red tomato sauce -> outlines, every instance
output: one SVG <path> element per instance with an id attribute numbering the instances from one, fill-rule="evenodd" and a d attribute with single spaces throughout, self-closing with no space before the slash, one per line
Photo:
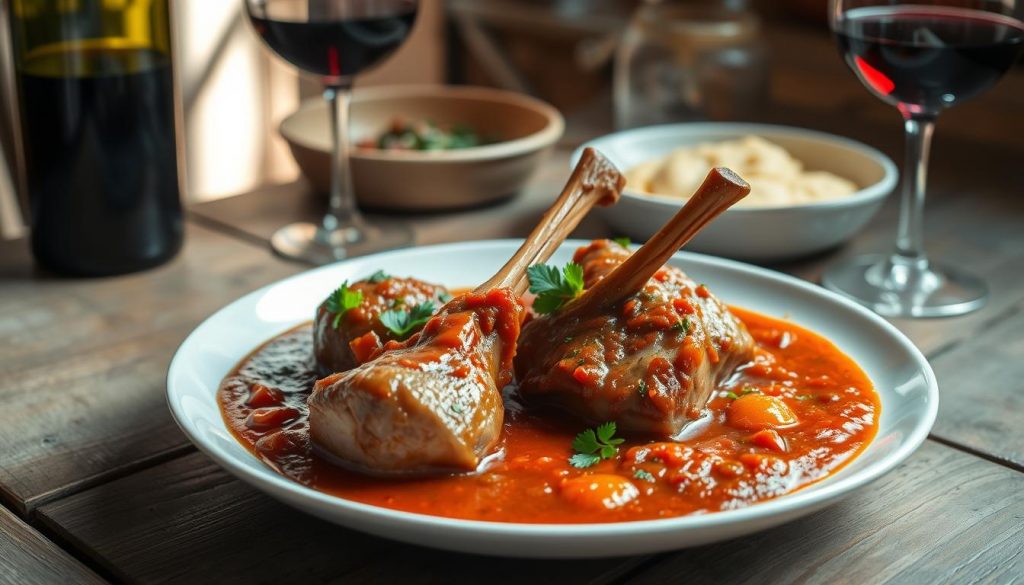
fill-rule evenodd
<path id="1" fill-rule="evenodd" d="M 826 477 L 859 454 L 876 434 L 880 405 L 878 396 L 862 369 L 824 338 L 788 322 L 733 308 L 758 343 L 757 356 L 721 386 L 708 406 L 707 416 L 687 429 L 677 441 L 655 440 L 628 435 L 615 456 L 583 470 L 569 465 L 573 438 L 587 426 L 563 413 L 528 411 L 519 403 L 514 385 L 505 389 L 506 414 L 500 447 L 476 473 L 414 478 L 372 477 L 339 467 L 319 455 L 309 441 L 306 400 L 316 378 L 310 325 L 303 325 L 270 340 L 244 359 L 222 383 L 218 396 L 225 421 L 238 440 L 272 468 L 299 483 L 345 499 L 402 511 L 473 520 L 532 523 L 588 523 L 645 520 L 738 508 L 786 494 Z"/>

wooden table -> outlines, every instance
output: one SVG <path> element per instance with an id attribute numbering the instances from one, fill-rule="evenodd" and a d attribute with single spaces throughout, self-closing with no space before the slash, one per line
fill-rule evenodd
<path id="1" fill-rule="evenodd" d="M 578 561 L 530 561 L 452 554 L 391 542 L 333 526 L 291 510 L 231 477 L 194 449 L 172 422 L 164 401 L 164 377 L 172 352 L 194 326 L 222 305 L 259 286 L 305 269 L 271 255 L 267 238 L 279 224 L 316 216 L 322 207 L 302 183 L 275 187 L 191 208 L 183 253 L 164 267 L 136 275 L 96 280 L 61 280 L 34 270 L 24 241 L 0 243 L 0 502 L 0 583 L 142 582 L 223 583 L 317 582 L 490 583 L 758 583 L 771 582 L 1024 583 L 1024 250 L 1023 112 L 1019 105 L 1024 76 L 1017 75 L 991 94 L 954 111 L 941 121 L 933 154 L 931 195 L 926 216 L 930 252 L 983 275 L 993 288 L 986 308 L 969 316 L 944 320 L 894 322 L 927 354 L 937 373 L 942 397 L 938 421 L 929 440 L 904 465 L 835 506 L 796 522 L 748 537 L 691 550 L 641 557 Z M 773 107 L 763 118 L 841 133 L 880 147 L 899 161 L 902 136 L 894 113 L 865 94 L 817 37 L 789 40 L 779 51 L 799 56 L 800 66 L 777 71 Z M 528 189 L 510 202 L 454 214 L 404 216 L 422 243 L 525 235 L 566 177 L 568 148 L 559 148 Z M 894 234 L 895 198 L 865 232 L 841 250 L 774 267 L 814 281 L 823 267 L 848 254 L 885 249 Z M 576 233 L 583 237 L 610 235 L 601 220 L 590 218 Z"/>

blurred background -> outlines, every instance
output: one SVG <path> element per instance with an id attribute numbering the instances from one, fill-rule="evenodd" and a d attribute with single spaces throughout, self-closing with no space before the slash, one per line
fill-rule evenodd
<path id="1" fill-rule="evenodd" d="M 612 129 L 616 122 L 613 71 L 631 23 L 643 42 L 657 38 L 658 30 L 645 30 L 638 11 L 644 3 L 637 0 L 424 0 L 413 37 L 381 66 L 358 78 L 358 88 L 395 83 L 448 83 L 493 86 L 533 95 L 554 104 L 568 120 L 563 145 L 573 145 Z M 198 2 L 193 0 L 174 3 L 176 68 L 185 128 L 183 144 L 187 181 L 182 190 L 186 202 L 204 201 L 243 192 L 262 184 L 294 181 L 300 174 L 276 128 L 282 119 L 297 108 L 301 99 L 317 96 L 321 91 L 316 80 L 302 79 L 294 68 L 273 57 L 250 29 L 241 1 Z M 736 86 L 727 89 L 739 98 L 726 104 L 709 104 L 704 115 L 711 119 L 773 121 L 829 129 L 829 121 L 849 114 L 887 122 L 895 139 L 900 133 L 894 110 L 867 93 L 830 46 L 825 0 L 747 1 L 739 0 L 695 1 L 676 4 L 724 7 L 744 16 L 738 31 L 687 31 L 692 43 L 714 43 L 716 36 L 728 35 L 731 50 L 716 53 L 714 66 Z M 981 127 L 971 116 L 973 110 L 1005 110 L 1008 116 L 1019 115 L 1024 80 L 1011 74 L 997 88 L 943 116 L 942 136 L 965 133 L 994 147 L 1020 138 L 990 115 Z M 0 230 L 7 239 L 22 234 L 23 224 L 16 196 L 10 119 L 13 114 L 9 82 L 3 84 L 3 141 L 7 165 L 0 174 Z M 674 120 L 622 120 L 620 126 Z M 12 78 L 5 58 L 5 80 Z M 677 122 L 688 118 L 685 112 L 679 112 Z M 632 109 L 643 112 L 644 103 Z M 713 86 L 714 78 L 701 81 Z"/>

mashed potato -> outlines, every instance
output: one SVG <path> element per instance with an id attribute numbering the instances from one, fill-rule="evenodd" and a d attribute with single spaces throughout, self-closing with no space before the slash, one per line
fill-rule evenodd
<path id="1" fill-rule="evenodd" d="M 678 148 L 662 158 L 642 163 L 625 172 L 628 189 L 653 195 L 685 200 L 696 190 L 712 167 L 722 166 L 730 168 L 750 183 L 752 192 L 738 203 L 736 207 L 759 207 L 797 205 L 847 197 L 859 188 L 851 181 L 823 171 L 804 171 L 802 163 L 781 147 L 757 136 L 747 136 L 739 139 Z"/>

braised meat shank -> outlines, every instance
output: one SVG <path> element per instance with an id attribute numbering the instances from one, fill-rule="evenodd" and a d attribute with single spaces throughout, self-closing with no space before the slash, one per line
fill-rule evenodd
<path id="1" fill-rule="evenodd" d="M 394 332 L 386 327 L 380 320 L 381 314 L 389 310 L 406 310 L 429 302 L 438 309 L 451 297 L 445 287 L 410 278 L 384 276 L 357 281 L 348 287 L 362 294 L 362 301 L 359 306 L 346 311 L 339 317 L 329 309 L 326 301 L 317 308 L 314 324 L 314 353 L 320 371 L 325 374 L 346 371 L 365 361 L 376 353 L 377 348 L 390 341 L 400 341 Z"/>
<path id="2" fill-rule="evenodd" d="M 586 150 L 561 195 L 513 257 L 491 278 L 471 292 L 451 300 L 409 341 L 385 343 L 374 358 L 344 373 L 335 374 L 317 382 L 308 401 L 311 438 L 318 447 L 348 464 L 376 473 L 421 473 L 476 469 L 497 444 L 504 417 L 501 390 L 512 379 L 512 361 L 526 312 L 520 299 L 527 286 L 526 267 L 547 259 L 594 204 L 614 204 L 625 180 L 610 163 L 590 148 Z"/>
<path id="3" fill-rule="evenodd" d="M 674 436 L 690 421 L 698 417 L 715 387 L 741 364 L 752 358 L 753 340 L 743 324 L 702 285 L 696 283 L 675 267 L 663 266 L 635 294 L 597 314 L 581 316 L 570 313 L 558 313 L 533 320 L 524 327 L 515 363 L 522 396 L 559 406 L 595 424 L 613 419 L 621 429 L 663 436 Z M 588 289 L 615 269 L 631 254 L 622 245 L 600 239 L 577 251 L 573 260 L 584 267 L 585 285 Z"/>
<path id="4" fill-rule="evenodd" d="M 474 469 L 479 462 L 479 453 L 486 453 L 498 439 L 504 417 L 500 389 L 511 381 L 513 356 L 525 310 L 520 299 L 504 288 L 481 294 L 472 293 L 454 299 L 405 345 L 386 351 L 371 362 L 348 373 L 338 373 L 318 381 L 309 400 L 311 436 L 317 444 L 355 464 L 377 472 L 415 472 L 433 468 Z"/>

